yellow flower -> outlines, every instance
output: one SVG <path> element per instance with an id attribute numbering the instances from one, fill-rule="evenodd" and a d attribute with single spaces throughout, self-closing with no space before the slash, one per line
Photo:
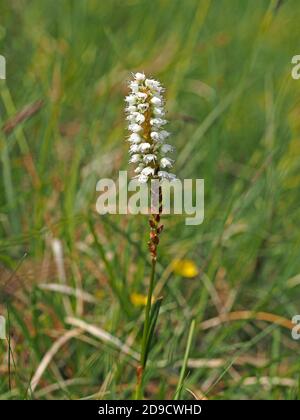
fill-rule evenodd
<path id="1" fill-rule="evenodd" d="M 131 301 L 134 306 L 145 306 L 147 302 L 147 296 L 142 294 L 136 293 L 132 293 L 130 297 Z M 152 305 L 154 302 L 154 297 L 152 297 Z"/>
<path id="2" fill-rule="evenodd" d="M 173 261 L 173 272 L 183 277 L 189 278 L 193 278 L 199 274 L 199 271 L 196 265 L 193 260 L 185 259 L 181 260 L 178 259 Z"/>

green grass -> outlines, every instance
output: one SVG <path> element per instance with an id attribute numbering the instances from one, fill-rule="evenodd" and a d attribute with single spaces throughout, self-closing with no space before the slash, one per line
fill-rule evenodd
<path id="1" fill-rule="evenodd" d="M 210 399 L 295 399 L 299 397 L 300 343 L 292 339 L 288 321 L 299 312 L 299 299 L 300 247 L 299 224 L 300 82 L 291 78 L 291 57 L 299 53 L 300 10 L 299 1 L 197 0 L 33 1 L 13 0 L 0 5 L 0 53 L 7 59 L 7 81 L 0 80 L 0 127 L 27 105 L 41 99 L 45 102 L 38 113 L 22 122 L 9 135 L 0 129 L 0 315 L 10 314 L 10 358 L 7 341 L 0 341 L 0 398 L 67 399 L 130 399 L 134 394 L 138 353 L 141 345 L 144 307 L 133 306 L 130 299 L 133 293 L 147 294 L 150 270 L 147 248 L 147 221 L 145 216 L 100 216 L 95 212 L 97 180 L 102 177 L 117 178 L 119 170 L 127 170 L 127 150 L 123 100 L 131 71 L 139 70 L 158 78 L 167 87 L 167 103 L 173 142 L 176 147 L 176 173 L 181 178 L 205 178 L 205 221 L 200 227 L 185 226 L 183 216 L 165 216 L 157 267 L 157 280 L 163 300 L 148 361 L 145 396 L 153 399 L 206 397 Z M 199 275 L 189 279 L 174 273 L 169 266 L 175 258 L 190 258 L 197 264 Z M 55 260 L 52 247 L 53 238 L 60 239 L 63 250 L 63 262 Z M 34 387 L 29 385 L 43 359 L 46 364 Z M 230 322 L 222 322 L 222 313 L 239 312 Z M 51 290 L 44 284 L 62 284 L 68 288 Z M 279 325 L 275 316 L 285 318 L 285 324 Z M 271 313 L 267 321 L 257 313 Z M 254 311 L 250 318 L 244 319 L 245 311 Z M 193 333 L 187 334 L 193 319 Z M 218 316 L 216 323 L 206 322 Z"/>

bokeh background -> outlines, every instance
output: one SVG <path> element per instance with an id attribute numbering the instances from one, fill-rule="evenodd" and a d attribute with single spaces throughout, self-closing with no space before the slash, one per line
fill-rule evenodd
<path id="1" fill-rule="evenodd" d="M 155 399 L 173 398 L 187 342 L 187 332 L 192 319 L 196 322 L 182 398 L 235 399 L 295 399 L 299 396 L 300 342 L 291 338 L 291 318 L 300 312 L 299 206 L 300 164 L 300 82 L 291 78 L 291 58 L 300 52 L 300 5 L 298 0 L 184 0 L 79 0 L 31 0 L 2 0 L 0 7 L 0 53 L 7 59 L 7 80 L 0 80 L 0 315 L 7 317 L 8 339 L 0 341 L 0 398 L 58 399 L 131 398 L 135 387 L 135 375 L 149 272 L 147 249 L 148 226 L 145 216 L 99 216 L 95 211 L 97 180 L 103 177 L 117 178 L 119 170 L 128 169 L 124 100 L 131 71 L 141 71 L 160 80 L 167 89 L 167 105 L 171 140 L 176 147 L 176 174 L 181 178 L 205 178 L 205 220 L 201 226 L 186 226 L 181 216 L 166 216 L 160 245 L 156 296 L 164 296 L 147 376 L 146 396 Z"/>

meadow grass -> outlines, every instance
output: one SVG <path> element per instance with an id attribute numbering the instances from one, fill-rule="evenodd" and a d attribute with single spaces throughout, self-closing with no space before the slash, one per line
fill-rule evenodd
<path id="1" fill-rule="evenodd" d="M 167 88 L 168 118 L 176 151 L 176 173 L 179 178 L 205 178 L 205 219 L 201 227 L 186 226 L 182 216 L 168 216 L 163 219 L 168 232 L 161 237 L 154 296 L 163 298 L 146 374 L 145 397 L 157 399 L 177 398 L 240 399 L 295 399 L 299 397 L 300 342 L 291 338 L 291 318 L 299 312 L 300 287 L 299 222 L 300 82 L 291 78 L 291 57 L 299 53 L 300 8 L 298 0 L 277 1 L 199 0 L 39 1 L 11 0 L 0 4 L 0 52 L 7 60 L 7 81 L 0 80 L 0 314 L 8 319 L 9 340 L 0 340 L 0 399 L 130 399 L 134 393 L 150 267 L 147 251 L 148 228 L 145 216 L 99 216 L 95 211 L 97 180 L 102 177 L 117 178 L 119 170 L 127 169 L 126 127 L 123 101 L 131 71 L 143 71 L 162 81 Z M 41 100 L 31 117 L 17 124 L 14 116 Z M 192 261 L 196 268 L 192 277 L 173 264 L 177 261 Z"/>

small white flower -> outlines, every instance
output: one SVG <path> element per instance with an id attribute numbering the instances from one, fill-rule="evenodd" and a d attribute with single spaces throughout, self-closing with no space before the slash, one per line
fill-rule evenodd
<path id="1" fill-rule="evenodd" d="M 165 111 L 161 108 L 155 107 L 153 110 L 153 111 L 155 115 L 156 116 L 161 117 L 165 116 Z"/>
<path id="2" fill-rule="evenodd" d="M 159 127 L 166 124 L 167 122 L 168 121 L 158 118 L 154 118 L 150 120 L 150 124 L 153 126 Z"/>
<path id="3" fill-rule="evenodd" d="M 125 111 L 128 113 L 136 112 L 137 111 L 137 107 L 133 105 L 131 105 L 127 107 L 126 106 Z"/>
<path id="4" fill-rule="evenodd" d="M 152 131 L 150 135 L 153 140 L 157 142 L 163 142 L 168 136 L 169 138 L 170 133 L 169 133 L 165 130 L 161 130 L 163 131 Z"/>
<path id="5" fill-rule="evenodd" d="M 135 154 L 131 156 L 130 163 L 136 163 L 140 162 L 141 158 L 141 155 L 137 154 Z"/>
<path id="6" fill-rule="evenodd" d="M 172 162 L 174 162 L 170 159 L 165 157 L 161 159 L 160 162 L 160 166 L 163 168 L 167 168 L 172 167 Z"/>
<path id="7" fill-rule="evenodd" d="M 141 151 L 142 153 L 147 151 L 151 148 L 151 144 L 147 142 L 143 142 L 145 143 L 141 143 L 139 146 L 140 153 Z"/>
<path id="8" fill-rule="evenodd" d="M 146 154 L 145 156 L 144 154 L 143 161 L 147 164 L 153 162 L 155 162 L 157 159 L 156 155 L 152 154 Z"/>
<path id="9" fill-rule="evenodd" d="M 139 150 L 139 145 L 135 144 L 134 144 L 130 146 L 129 152 L 132 153 L 137 153 Z"/>
<path id="10" fill-rule="evenodd" d="M 158 141 L 160 140 L 160 134 L 158 132 L 154 131 L 152 131 L 150 135 L 153 140 Z"/>
<path id="11" fill-rule="evenodd" d="M 142 113 L 146 112 L 149 107 L 149 104 L 147 103 L 140 103 L 142 104 L 138 104 L 137 109 Z"/>
<path id="12" fill-rule="evenodd" d="M 158 177 L 162 179 L 171 180 L 172 180 L 176 179 L 176 175 L 175 175 L 171 173 L 169 173 L 165 171 L 159 171 L 158 173 Z"/>
<path id="13" fill-rule="evenodd" d="M 138 181 L 140 183 L 147 183 L 148 179 L 149 179 L 148 176 L 141 174 L 139 175 L 136 177 L 135 177 Z"/>
<path id="14" fill-rule="evenodd" d="M 134 105 L 136 102 L 136 96 L 134 95 L 130 95 L 125 97 L 125 101 L 130 105 Z"/>
<path id="15" fill-rule="evenodd" d="M 144 115 L 138 112 L 137 112 L 133 113 L 133 114 L 135 118 L 136 123 L 140 124 L 144 123 L 145 119 Z"/>
<path id="16" fill-rule="evenodd" d="M 139 135 L 140 134 L 134 133 L 132 133 L 129 138 L 128 141 L 132 143 L 136 143 L 136 144 L 141 142 L 142 139 L 141 138 Z"/>
<path id="17" fill-rule="evenodd" d="M 140 125 L 136 124 L 130 124 L 128 128 L 130 132 L 131 130 L 133 133 L 137 133 L 141 131 L 142 129 L 142 127 Z"/>
<path id="18" fill-rule="evenodd" d="M 155 96 L 151 99 L 151 103 L 156 106 L 160 106 L 162 105 L 162 101 L 159 97 Z"/>
<path id="19" fill-rule="evenodd" d="M 132 112 L 131 114 L 129 114 L 126 118 L 126 120 L 131 121 L 129 122 L 133 123 L 135 122 L 135 118 Z"/>
<path id="20" fill-rule="evenodd" d="M 147 79 L 145 80 L 145 84 L 149 89 L 159 92 L 161 89 L 161 87 L 159 82 L 152 79 Z"/>
<path id="21" fill-rule="evenodd" d="M 162 144 L 161 147 L 161 152 L 164 153 L 172 152 L 174 150 L 173 146 L 172 146 L 168 144 Z"/>
<path id="22" fill-rule="evenodd" d="M 134 76 L 137 81 L 144 81 L 145 79 L 145 75 L 143 73 L 137 72 Z"/>
<path id="23" fill-rule="evenodd" d="M 130 85 L 129 85 L 131 89 L 134 94 L 138 93 L 139 89 L 139 85 L 138 82 L 134 81 L 130 82 Z"/>
<path id="24" fill-rule="evenodd" d="M 146 93 L 142 92 L 138 92 L 136 95 L 138 99 L 140 99 L 144 101 L 147 97 L 148 95 Z"/>
<path id="25" fill-rule="evenodd" d="M 148 176 L 151 175 L 153 176 L 155 172 L 154 168 L 150 167 L 144 167 L 146 168 L 142 169 L 141 174 Z"/>
<path id="26" fill-rule="evenodd" d="M 170 133 L 168 131 L 164 130 L 163 129 L 160 133 L 162 141 L 163 140 L 164 140 L 170 136 Z"/>

